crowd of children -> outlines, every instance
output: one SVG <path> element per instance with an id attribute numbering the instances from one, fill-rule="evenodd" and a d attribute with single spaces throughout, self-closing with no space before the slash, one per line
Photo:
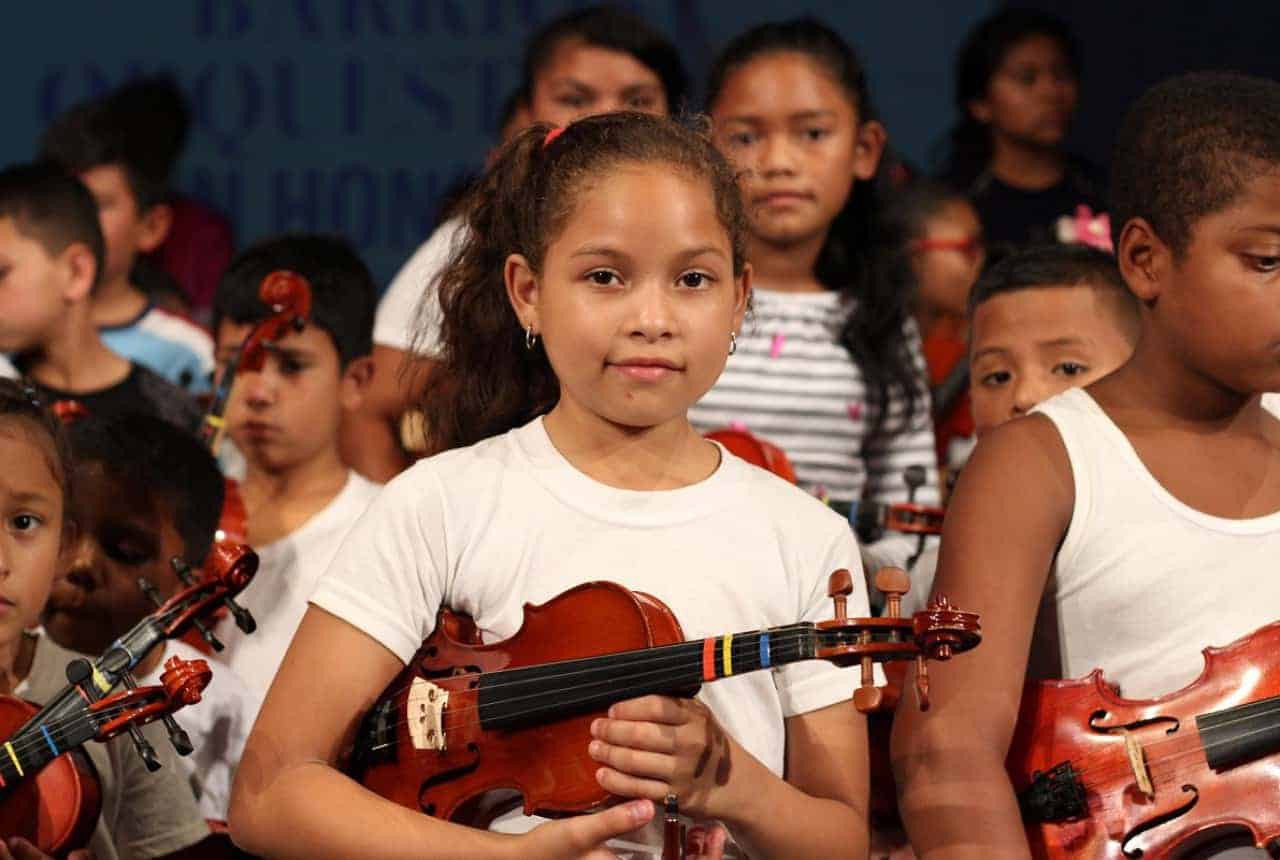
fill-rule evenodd
<path id="1" fill-rule="evenodd" d="M 1063 23 L 1038 11 L 998 11 L 972 32 L 957 63 L 958 124 L 941 178 L 886 176 L 887 140 L 861 59 L 838 33 L 811 18 L 763 24 L 734 37 L 711 64 L 702 116 L 692 116 L 681 57 L 663 35 L 630 13 L 596 6 L 559 17 L 534 36 L 490 160 L 382 295 L 356 250 L 341 236 L 270 236 L 233 256 L 220 218 L 169 187 L 186 128 L 179 91 L 148 79 L 72 109 L 49 128 L 33 161 L 0 171 L 0 693 L 43 704 L 67 687 L 70 661 L 107 652 L 207 561 L 234 501 L 260 568 L 238 599 L 256 623 L 228 614 L 209 624 L 221 653 L 176 639 L 134 658 L 138 683 L 156 683 L 169 657 L 209 660 L 214 674 L 202 701 L 178 715 L 195 751 L 181 759 L 159 726 L 145 727 L 161 769 L 152 773 L 128 735 L 84 746 L 99 776 L 102 810 L 80 858 L 229 857 L 654 857 L 663 850 L 662 804 L 677 799 L 691 857 L 1026 857 L 1027 842 L 1005 764 L 1025 680 L 1079 677 L 1098 667 L 1129 697 L 1167 694 L 1197 677 L 1202 647 L 1226 644 L 1280 617 L 1280 594 L 1266 564 L 1280 546 L 1280 426 L 1264 393 L 1280 391 L 1280 84 L 1230 73 L 1192 73 L 1158 84 L 1130 108 L 1116 145 L 1110 185 L 1062 147 L 1077 100 L 1079 50 Z M 866 720 L 850 703 L 859 672 L 814 659 L 733 675 L 729 637 L 696 697 L 650 695 L 616 702 L 590 728 L 591 779 L 621 803 L 568 819 L 504 810 L 480 829 L 402 808 L 343 774 L 361 717 L 435 630 L 441 609 L 467 614 L 485 643 L 512 638 L 533 606 L 587 582 L 607 580 L 665 603 L 690 641 L 831 618 L 828 575 L 851 571 L 850 617 L 881 606 L 871 575 L 888 566 L 913 566 L 912 607 L 935 589 L 982 618 L 981 647 L 933 671 L 930 709 L 898 708 L 891 746 L 904 830 L 897 836 L 869 832 L 872 785 Z M 239 369 L 223 413 L 202 419 L 211 393 L 272 309 L 258 297 L 264 279 L 284 270 L 308 283 L 307 313 L 266 345 L 262 365 Z M 887 532 L 859 542 L 843 509 L 908 501 L 947 508 L 941 540 Z M 705 435 L 725 428 L 779 446 L 795 471 L 792 483 L 744 461 Z M 46 856 L 26 839 L 0 839 L 0 860 Z M 202 423 L 226 431 L 220 458 L 197 434 Z"/>

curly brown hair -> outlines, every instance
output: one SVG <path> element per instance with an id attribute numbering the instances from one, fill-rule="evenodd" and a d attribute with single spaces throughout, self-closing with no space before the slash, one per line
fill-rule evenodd
<path id="1" fill-rule="evenodd" d="M 626 111 L 576 120 L 547 143 L 550 125 L 534 125 L 514 138 L 469 193 L 463 208 L 467 231 L 437 285 L 441 312 L 441 345 L 422 392 L 430 454 L 461 447 L 515 428 L 552 409 L 559 397 L 559 383 L 542 348 L 526 349 L 524 331 L 508 299 L 504 279 L 504 264 L 510 254 L 522 254 L 536 273 L 540 271 L 546 249 L 566 225 L 578 194 L 591 186 L 591 180 L 621 165 L 661 163 L 710 184 L 719 219 L 731 239 L 734 274 L 740 275 L 744 269 L 747 229 L 735 175 L 727 162 L 712 146 L 705 121 L 683 121 Z"/>

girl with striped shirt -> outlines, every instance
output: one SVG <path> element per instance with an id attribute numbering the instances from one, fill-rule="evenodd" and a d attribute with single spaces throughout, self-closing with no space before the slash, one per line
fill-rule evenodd
<path id="1" fill-rule="evenodd" d="M 903 472 L 911 465 L 924 466 L 927 477 L 915 500 L 935 505 L 940 497 L 920 337 L 909 313 L 910 269 L 882 222 L 875 181 L 887 134 L 873 111 L 864 72 L 857 57 L 839 35 L 811 19 L 757 26 L 731 42 L 713 66 L 707 99 L 717 145 L 737 167 L 749 219 L 748 255 L 756 274 L 753 311 L 718 382 L 689 413 L 700 431 L 735 426 L 779 445 L 793 461 L 801 487 L 832 501 L 905 501 L 909 495 Z M 917 551 L 914 538 L 891 536 L 862 548 L 870 571 L 885 563 L 903 564 Z"/>

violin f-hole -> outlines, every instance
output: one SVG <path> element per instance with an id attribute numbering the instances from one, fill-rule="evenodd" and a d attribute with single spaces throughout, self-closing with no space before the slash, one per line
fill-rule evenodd
<path id="1" fill-rule="evenodd" d="M 1172 735 L 1180 729 L 1180 720 L 1176 717 L 1165 715 L 1160 715 L 1127 723 L 1111 725 L 1105 725 L 1100 721 L 1111 716 L 1107 711 L 1096 711 L 1090 716 L 1089 723 L 1090 728 L 1101 733 L 1113 734 L 1125 731 L 1134 731 L 1161 723 L 1167 723 L 1171 725 L 1165 730 L 1165 735 Z"/>
<path id="2" fill-rule="evenodd" d="M 1126 833 L 1121 843 L 1121 849 L 1125 857 L 1135 860 L 1144 856 L 1144 849 L 1137 847 L 1130 847 L 1130 843 L 1138 839 L 1147 832 L 1187 813 L 1195 806 L 1199 799 L 1198 789 L 1194 785 L 1185 784 L 1181 786 L 1182 792 L 1191 794 L 1191 798 L 1183 805 L 1167 812 L 1161 814 L 1141 823 Z"/>

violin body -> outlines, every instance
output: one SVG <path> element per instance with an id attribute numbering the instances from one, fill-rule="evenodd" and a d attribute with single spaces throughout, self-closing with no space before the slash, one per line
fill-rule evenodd
<path id="1" fill-rule="evenodd" d="M 387 690 L 395 745 L 376 758 L 357 764 L 355 775 L 371 790 L 402 805 L 437 817 L 483 827 L 505 808 L 492 805 L 492 792 L 520 793 L 526 814 L 553 816 L 591 811 L 608 803 L 610 797 L 594 779 L 599 765 L 587 754 L 592 720 L 606 715 L 607 705 L 566 717 L 508 730 L 489 731 L 480 726 L 476 673 L 527 666 L 675 643 L 685 638 L 671 611 L 657 600 L 610 583 L 589 583 L 566 592 L 539 606 L 526 605 L 524 623 L 514 637 L 483 646 L 470 619 L 443 609 L 435 631 Z M 401 715 L 407 713 L 413 679 L 422 678 L 449 692 L 444 728 L 449 741 L 440 752 L 417 750 Z"/>
<path id="2" fill-rule="evenodd" d="M 44 852 L 56 856 L 86 845 L 91 837 L 101 808 L 101 792 L 97 771 L 83 750 L 76 748 L 57 757 L 35 774 L 0 792 L 0 838 L 23 837 Z M 25 701 L 10 697 L 0 697 L 0 737 L 8 738 L 36 714 L 38 709 Z"/>
<path id="3" fill-rule="evenodd" d="M 745 430 L 727 428 L 713 431 L 705 434 L 705 438 L 718 442 L 735 455 L 752 464 L 766 469 L 776 475 L 793 484 L 798 483 L 794 467 L 784 451 L 780 447 L 762 439 Z"/>
<path id="4" fill-rule="evenodd" d="M 1231 824 L 1246 829 L 1260 848 L 1280 835 L 1280 714 L 1280 625 L 1275 622 L 1225 647 L 1204 649 L 1205 669 L 1198 679 L 1181 690 L 1153 700 L 1128 700 L 1096 670 L 1084 679 L 1028 684 L 1007 762 L 1014 789 L 1018 792 L 1033 855 L 1042 858 L 1118 858 L 1138 856 L 1158 860 L 1225 835 L 1220 829 Z"/>

